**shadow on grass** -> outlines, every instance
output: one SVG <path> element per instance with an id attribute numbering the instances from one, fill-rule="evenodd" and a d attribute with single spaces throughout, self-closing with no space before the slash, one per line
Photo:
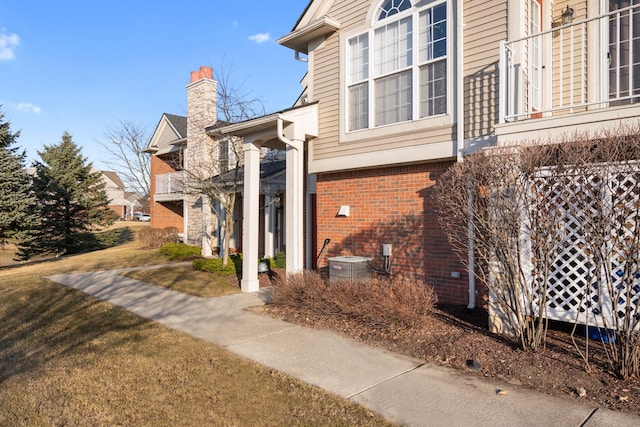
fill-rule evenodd
<path id="1" fill-rule="evenodd" d="M 122 333 L 149 323 L 149 321 L 139 318 L 119 309 L 70 289 L 43 281 L 34 285 L 17 285 L 13 288 L 0 290 L 0 297 L 3 301 L 0 310 L 0 383 L 4 383 L 11 377 L 36 371 L 53 361 L 59 361 L 69 357 L 69 363 L 77 363 L 85 355 L 97 356 L 126 342 L 135 341 L 139 335 L 135 333 Z"/>

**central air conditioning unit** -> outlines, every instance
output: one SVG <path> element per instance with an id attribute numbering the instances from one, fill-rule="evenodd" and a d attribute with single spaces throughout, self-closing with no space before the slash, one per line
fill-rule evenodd
<path id="1" fill-rule="evenodd" d="M 340 256 L 328 258 L 329 266 L 329 277 L 331 281 L 346 280 L 363 280 L 370 279 L 371 275 L 371 258 L 356 256 Z"/>

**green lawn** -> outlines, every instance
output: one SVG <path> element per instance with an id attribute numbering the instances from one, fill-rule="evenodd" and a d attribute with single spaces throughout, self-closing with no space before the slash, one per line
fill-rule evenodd
<path id="1" fill-rule="evenodd" d="M 213 273 L 194 270 L 191 265 L 182 266 L 141 270 L 125 273 L 124 275 L 135 279 L 151 283 L 181 292 L 205 298 L 234 294 L 240 292 L 237 276 L 221 276 Z"/>

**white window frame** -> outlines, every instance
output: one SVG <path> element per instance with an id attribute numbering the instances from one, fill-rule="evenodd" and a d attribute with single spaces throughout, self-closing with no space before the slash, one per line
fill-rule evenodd
<path id="1" fill-rule="evenodd" d="M 341 117 L 341 140 L 345 142 L 360 140 L 366 138 L 384 136 L 406 131 L 427 130 L 425 129 L 453 125 L 453 102 L 455 77 L 451 71 L 455 69 L 454 46 L 455 42 L 453 6 L 453 2 L 449 0 L 433 0 L 419 7 L 414 6 L 407 10 L 396 14 L 391 17 L 378 21 L 379 9 L 384 2 L 380 2 L 375 5 L 367 27 L 362 27 L 341 35 L 341 61 L 342 65 L 340 99 L 343 110 Z M 375 30 L 394 22 L 399 21 L 407 17 L 412 17 L 412 61 L 409 67 L 403 68 L 412 72 L 412 111 L 410 120 L 395 122 L 376 126 L 375 93 L 374 87 L 376 80 L 374 60 L 375 50 Z M 421 66 L 432 60 L 420 62 L 419 58 L 420 48 L 418 41 L 420 36 L 419 21 L 420 14 L 428 9 L 433 8 L 445 4 L 447 20 L 446 35 L 446 52 L 444 56 L 437 58 L 436 62 L 442 60 L 446 61 L 446 112 L 420 118 L 420 106 L 419 79 Z M 368 126 L 362 129 L 350 130 L 349 89 L 358 82 L 350 82 L 350 68 L 349 43 L 353 38 L 368 34 L 368 76 L 358 83 L 366 82 L 368 86 Z M 386 75 L 392 75 L 400 71 L 395 71 Z"/>
<path id="2" fill-rule="evenodd" d="M 543 104 L 543 41 L 541 36 L 530 40 L 529 52 L 530 56 L 529 67 L 530 105 L 532 111 L 539 111 L 544 109 Z M 528 30 L 530 35 L 534 35 L 540 33 L 543 29 L 543 18 L 542 14 L 544 9 L 543 4 L 543 0 L 530 0 L 529 5 L 529 26 Z"/>

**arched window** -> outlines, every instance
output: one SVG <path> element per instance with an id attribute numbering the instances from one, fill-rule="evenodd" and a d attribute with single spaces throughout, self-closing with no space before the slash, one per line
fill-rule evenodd
<path id="1" fill-rule="evenodd" d="M 380 7 L 379 20 L 387 18 L 395 14 L 403 11 L 412 7 L 411 0 L 386 0 Z"/>
<path id="2" fill-rule="evenodd" d="M 365 129 L 424 118 L 447 113 L 447 5 L 445 1 L 420 1 L 416 7 L 410 0 L 385 0 L 378 8 L 370 29 L 347 40 L 347 91 L 348 131 Z"/>

